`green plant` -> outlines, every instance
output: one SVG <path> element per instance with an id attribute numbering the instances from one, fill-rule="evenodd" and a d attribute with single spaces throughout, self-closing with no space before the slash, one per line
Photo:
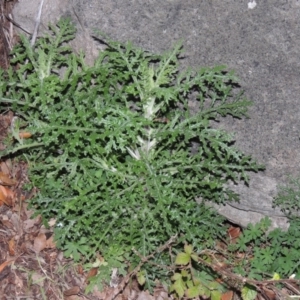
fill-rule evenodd
<path id="1" fill-rule="evenodd" d="M 204 296 L 213 300 L 220 300 L 222 292 L 225 290 L 223 285 L 215 280 L 219 276 L 207 267 L 202 265 L 200 269 L 198 264 L 199 258 L 198 254 L 193 251 L 193 247 L 190 245 L 184 245 L 184 252 L 178 253 L 175 260 L 175 264 L 178 266 L 178 270 L 174 274 L 171 279 L 172 279 L 173 283 L 170 287 L 170 293 L 174 292 L 181 300 L 184 296 L 188 299 L 194 299 L 200 296 Z"/>
<path id="2" fill-rule="evenodd" d="M 194 299 L 200 296 L 214 300 L 218 300 L 223 299 L 223 296 L 227 298 L 229 297 L 222 293 L 229 289 L 239 290 L 241 293 L 242 300 L 252 300 L 256 299 L 257 293 L 256 287 L 250 284 L 248 279 L 235 274 L 227 270 L 226 265 L 216 257 L 217 251 L 205 250 L 196 253 L 191 245 L 184 245 L 184 251 L 177 254 L 175 261 L 176 271 L 172 277 L 173 284 L 170 287 L 170 292 L 181 299 Z"/>
<path id="3" fill-rule="evenodd" d="M 250 224 L 247 229 L 244 230 L 242 235 L 238 239 L 236 244 L 230 245 L 230 249 L 234 254 L 238 251 L 245 254 L 243 259 L 231 261 L 234 268 L 235 273 L 259 280 L 263 280 L 271 277 L 276 273 L 280 274 L 280 278 L 288 278 L 293 274 L 295 274 L 297 279 L 300 278 L 300 266 L 299 262 L 300 258 L 300 237 L 299 228 L 300 224 L 299 220 L 292 220 L 289 227 L 288 231 L 284 231 L 278 228 L 268 232 L 269 227 L 271 224 L 271 220 L 266 217 L 258 223 L 254 225 Z"/>
<path id="4" fill-rule="evenodd" d="M 299 200 L 300 194 L 300 178 L 291 178 L 290 176 L 288 184 L 279 188 L 279 192 L 274 201 L 274 206 L 279 206 L 289 219 L 290 220 L 289 228 L 286 232 L 280 229 L 276 229 L 268 233 L 266 233 L 270 223 L 266 223 L 267 219 L 262 220 L 260 224 L 248 228 L 244 233 L 243 242 L 240 240 L 238 244 L 245 248 L 252 244 L 254 256 L 251 262 L 251 266 L 254 273 L 252 278 L 264 278 L 263 273 L 267 273 L 271 274 L 278 273 L 282 277 L 290 277 L 293 273 L 298 280 L 300 277 L 300 266 L 299 262 L 300 258 L 300 235 L 299 231 L 300 225 L 299 217 L 298 213 L 300 208 Z M 256 228 L 262 233 L 254 240 L 253 232 L 254 228 Z"/>
<path id="5" fill-rule="evenodd" d="M 275 198 L 273 202 L 274 206 L 279 206 L 286 216 L 291 219 L 300 217 L 299 216 L 300 204 L 300 177 L 296 178 L 289 177 L 289 181 L 288 184 L 279 188 L 279 192 L 277 196 Z"/>
<path id="6" fill-rule="evenodd" d="M 178 58 L 181 53 L 181 46 L 177 45 L 173 50 L 162 55 L 153 55 L 134 47 L 129 43 L 125 45 L 110 41 L 107 49 L 100 53 L 92 68 L 86 65 L 83 54 L 76 55 L 64 44 L 73 38 L 75 31 L 68 20 L 61 20 L 57 26 L 49 26 L 53 33 L 39 39 L 33 48 L 25 37 L 21 37 L 22 43 L 14 50 L 12 62 L 17 67 L 1 73 L 0 96 L 2 102 L 16 112 L 18 119 L 12 127 L 12 137 L 4 154 L 22 154 L 28 161 L 32 185 L 38 187 L 39 193 L 31 203 L 37 213 L 41 214 L 45 222 L 51 218 L 56 218 L 55 236 L 58 246 L 77 261 L 91 262 L 99 252 L 103 257 L 99 279 L 109 280 L 111 268 L 118 268 L 121 274 L 125 274 L 127 267 L 132 268 L 139 263 L 140 257 L 131 252 L 133 248 L 145 257 L 172 236 L 178 235 L 174 249 L 188 242 L 201 249 L 213 247 L 216 238 L 224 234 L 224 228 L 220 225 L 223 219 L 202 203 L 196 203 L 196 197 L 219 203 L 238 199 L 237 195 L 224 185 L 229 181 L 248 180 L 246 171 L 260 168 L 254 161 L 233 147 L 233 136 L 221 130 L 211 127 L 210 121 L 229 115 L 236 117 L 244 117 L 250 102 L 233 93 L 236 79 L 232 72 L 225 72 L 224 67 L 206 68 L 178 72 Z M 144 264 L 143 269 L 146 284 L 153 284 L 156 278 L 163 280 L 169 276 L 169 271 L 158 266 L 172 264 L 169 254 L 162 252 L 153 257 L 154 264 Z M 23 126 L 33 136 L 28 139 L 20 138 L 19 131 Z M 189 105 L 192 101 L 196 106 L 196 110 L 192 110 Z"/>

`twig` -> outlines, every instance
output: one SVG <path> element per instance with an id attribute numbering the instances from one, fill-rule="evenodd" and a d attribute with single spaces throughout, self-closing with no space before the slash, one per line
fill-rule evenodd
<path id="1" fill-rule="evenodd" d="M 239 286 L 243 286 L 247 284 L 254 286 L 258 291 L 262 291 L 261 290 L 260 286 L 266 286 L 271 284 L 282 283 L 286 285 L 287 287 L 291 289 L 291 283 L 298 284 L 300 284 L 300 280 L 290 279 L 283 279 L 273 280 L 275 279 L 267 280 L 256 280 L 247 278 L 240 275 L 235 274 L 230 271 L 223 269 L 216 265 L 208 262 L 198 257 L 198 262 L 204 265 L 209 267 L 221 276 L 227 284 L 232 285 L 232 282 L 238 283 Z M 298 292 L 299 293 L 300 292 L 295 289 L 292 291 L 296 293 Z M 282 293 L 277 289 L 276 289 L 277 293 Z"/>
<path id="2" fill-rule="evenodd" d="M 14 25 L 26 33 L 30 35 L 32 35 L 32 33 L 28 30 L 27 29 L 22 27 L 22 26 L 12 19 L 11 15 L 5 15 L 6 19 L 12 23 Z"/>
<path id="3" fill-rule="evenodd" d="M 108 300 L 114 300 L 124 289 L 128 283 L 130 279 L 140 271 L 140 269 L 144 263 L 155 256 L 155 254 L 163 251 L 171 245 L 176 240 L 177 236 L 176 234 L 175 236 L 173 236 L 163 245 L 158 248 L 152 253 L 149 255 L 145 257 L 141 257 L 141 261 L 135 269 L 128 274 L 126 276 L 119 285 L 114 291 L 107 299 Z M 139 256 L 140 256 L 136 250 L 135 249 L 131 249 Z"/>
<path id="4" fill-rule="evenodd" d="M 300 293 L 299 289 L 297 289 L 293 286 L 289 283 L 291 282 L 284 282 L 285 286 L 297 295 L 300 295 Z"/>
<path id="5" fill-rule="evenodd" d="M 33 46 L 35 42 L 37 36 L 38 30 L 40 24 L 40 20 L 42 11 L 43 3 L 44 5 L 44 0 L 41 0 L 38 12 L 36 19 L 36 22 L 34 30 L 31 41 L 31 46 Z"/>

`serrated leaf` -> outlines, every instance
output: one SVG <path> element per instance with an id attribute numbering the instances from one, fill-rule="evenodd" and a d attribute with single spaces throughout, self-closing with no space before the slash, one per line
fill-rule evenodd
<path id="1" fill-rule="evenodd" d="M 212 291 L 210 297 L 211 295 L 211 300 L 220 300 L 222 296 L 221 292 L 219 291 Z"/>
<path id="2" fill-rule="evenodd" d="M 211 281 L 208 285 L 209 288 L 213 290 L 213 289 L 217 289 L 220 288 L 220 283 L 216 282 L 218 281 L 212 280 L 214 281 Z"/>
<path id="3" fill-rule="evenodd" d="M 142 287 L 145 283 L 146 279 L 144 275 L 144 272 L 142 271 L 137 273 L 137 278 L 138 282 Z"/>
<path id="4" fill-rule="evenodd" d="M 190 255 L 192 254 L 193 250 L 193 246 L 191 245 L 187 245 L 187 243 L 184 247 L 185 254 L 186 253 Z"/>
<path id="5" fill-rule="evenodd" d="M 193 287 L 194 285 L 195 287 L 193 280 L 191 280 L 191 274 L 186 282 L 185 280 L 186 284 L 186 286 L 189 288 Z"/>
<path id="6" fill-rule="evenodd" d="M 188 279 L 191 275 L 189 271 L 188 273 L 188 270 L 183 269 L 181 272 L 182 277 L 187 277 Z"/>
<path id="7" fill-rule="evenodd" d="M 198 286 L 199 291 L 199 295 L 207 297 L 209 297 L 211 293 L 209 289 L 203 285 L 199 285 L 201 286 Z"/>
<path id="8" fill-rule="evenodd" d="M 198 258 L 199 259 L 197 254 L 193 254 L 195 253 L 191 254 L 191 258 L 196 262 L 198 262 Z"/>
<path id="9" fill-rule="evenodd" d="M 195 286 L 200 286 L 201 284 L 201 280 L 198 278 L 194 276 L 193 277 L 193 282 Z"/>
<path id="10" fill-rule="evenodd" d="M 175 281 L 182 278 L 182 277 L 181 273 L 176 273 L 170 278 L 174 281 Z"/>
<path id="11" fill-rule="evenodd" d="M 175 290 L 179 297 L 183 297 L 184 293 L 186 287 L 182 279 L 177 279 L 179 280 L 176 280 L 174 284 L 172 286 L 174 290 Z"/>
<path id="12" fill-rule="evenodd" d="M 200 295 L 199 288 L 200 287 L 195 286 L 188 288 L 186 291 L 185 295 L 190 299 L 198 297 Z"/>
<path id="13" fill-rule="evenodd" d="M 182 253 L 178 253 L 176 258 L 175 260 L 175 264 L 178 265 L 185 265 L 189 263 L 190 261 L 191 256 L 187 253 L 186 253 L 180 252 Z"/>
<path id="14" fill-rule="evenodd" d="M 257 295 L 257 291 L 252 287 L 244 286 L 241 291 L 242 299 L 245 300 L 253 300 L 255 299 Z"/>

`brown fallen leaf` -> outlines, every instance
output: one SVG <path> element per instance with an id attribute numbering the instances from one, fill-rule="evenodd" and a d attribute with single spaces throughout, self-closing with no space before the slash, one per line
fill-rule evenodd
<path id="1" fill-rule="evenodd" d="M 19 137 L 24 139 L 29 138 L 32 136 L 32 133 L 28 132 L 19 132 Z"/>
<path id="2" fill-rule="evenodd" d="M 15 259 L 11 259 L 13 260 L 9 260 L 4 262 L 0 265 L 0 274 L 4 269 L 4 268 L 10 264 L 15 261 Z"/>
<path id="3" fill-rule="evenodd" d="M 7 265 L 2 271 L 0 274 L 0 282 L 9 275 L 11 270 L 10 269 Z M 1 284 L 0 286 L 1 288 Z"/>
<path id="4" fill-rule="evenodd" d="M 139 295 L 137 299 L 138 300 L 155 300 L 155 299 L 154 297 L 150 295 L 148 291 L 142 291 Z"/>
<path id="5" fill-rule="evenodd" d="M 10 179 L 8 175 L 3 172 L 0 172 L 0 184 L 8 186 L 12 186 L 16 184 L 16 181 L 12 179 Z"/>
<path id="6" fill-rule="evenodd" d="M 228 291 L 224 293 L 223 293 L 221 297 L 221 300 L 232 300 L 233 298 L 233 291 Z"/>
<path id="7" fill-rule="evenodd" d="M 7 175 L 9 175 L 11 173 L 12 165 L 11 160 L 7 159 L 9 160 L 3 161 L 1 162 L 0 165 L 1 172 Z"/>
<path id="8" fill-rule="evenodd" d="M 50 249 L 55 248 L 56 248 L 56 245 L 54 241 L 54 235 L 50 236 L 46 241 L 46 248 L 52 248 Z"/>
<path id="9" fill-rule="evenodd" d="M 228 234 L 230 238 L 231 243 L 235 243 L 237 239 L 241 234 L 241 229 L 239 227 L 235 227 L 231 226 L 228 230 Z"/>
<path id="10" fill-rule="evenodd" d="M 13 225 L 11 221 L 8 217 L 7 215 L 3 215 L 0 220 L 3 226 L 9 229 L 13 229 L 14 226 Z"/>
<path id="11" fill-rule="evenodd" d="M 47 245 L 46 241 L 47 241 L 46 235 L 44 233 L 40 233 L 34 240 L 33 249 L 38 253 L 44 249 L 45 249 Z"/>
<path id="12" fill-rule="evenodd" d="M 88 282 L 90 278 L 96 276 L 98 271 L 98 268 L 91 268 L 88 273 L 86 278 L 86 282 Z"/>
<path id="13" fill-rule="evenodd" d="M 78 274 L 83 275 L 84 271 L 83 272 L 83 268 L 81 264 L 80 263 L 77 267 L 77 270 Z"/>
<path id="14" fill-rule="evenodd" d="M 8 206 L 12 206 L 13 202 L 14 194 L 14 192 L 7 188 L 1 185 L 0 186 L 0 205 L 6 204 Z"/>
<path id="15" fill-rule="evenodd" d="M 267 299 L 274 300 L 276 299 L 276 295 L 274 291 L 265 287 L 262 287 L 262 293 L 265 297 L 266 296 Z"/>
<path id="16" fill-rule="evenodd" d="M 77 295 L 81 292 L 80 289 L 80 287 L 79 286 L 75 286 L 63 292 L 64 296 L 68 296 Z"/>
<path id="17" fill-rule="evenodd" d="M 9 253 L 10 256 L 15 256 L 15 241 L 13 237 L 12 239 L 10 239 L 8 243 Z"/>

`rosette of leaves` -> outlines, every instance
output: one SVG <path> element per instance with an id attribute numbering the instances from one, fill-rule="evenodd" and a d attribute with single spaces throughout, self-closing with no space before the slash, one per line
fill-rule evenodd
<path id="1" fill-rule="evenodd" d="M 2 74 L 1 85 L 1 101 L 12 108 L 19 117 L 12 130 L 16 133 L 23 125 L 33 136 L 26 140 L 14 135 L 18 142 L 7 148 L 6 154 L 17 153 L 24 155 L 28 161 L 32 185 L 38 188 L 38 195 L 31 202 L 37 213 L 41 214 L 44 220 L 56 219 L 55 236 L 59 247 L 76 260 L 90 260 L 98 251 L 110 263 L 110 267 L 125 267 L 125 261 L 135 265 L 140 259 L 131 252 L 132 246 L 142 255 L 147 255 L 172 236 L 178 233 L 178 244 L 186 241 L 202 248 L 212 246 L 216 237 L 224 232 L 220 225 L 222 219 L 210 209 L 195 201 L 196 196 L 219 204 L 238 198 L 225 184 L 229 181 L 248 180 L 247 170 L 258 170 L 259 166 L 250 158 L 234 148 L 232 135 L 211 126 L 210 121 L 228 115 L 239 118 L 245 116 L 250 102 L 232 94 L 237 79 L 232 72 L 226 74 L 224 67 L 204 68 L 179 72 L 178 59 L 182 46 L 176 45 L 173 50 L 160 55 L 153 55 L 131 45 L 109 42 L 105 51 L 100 52 L 93 66 L 86 66 L 83 54 L 77 55 L 64 44 L 74 37 L 75 31 L 69 20 L 62 20 L 55 26 L 50 26 L 52 33 L 40 38 L 33 48 L 24 36 L 20 45 L 14 50 L 12 62 L 18 67 Z M 153 259 L 158 263 L 164 264 L 169 262 L 169 256 L 161 254 Z M 192 111 L 189 105 L 193 101 L 198 110 Z M 161 276 L 166 275 L 168 271 L 162 270 Z"/>

